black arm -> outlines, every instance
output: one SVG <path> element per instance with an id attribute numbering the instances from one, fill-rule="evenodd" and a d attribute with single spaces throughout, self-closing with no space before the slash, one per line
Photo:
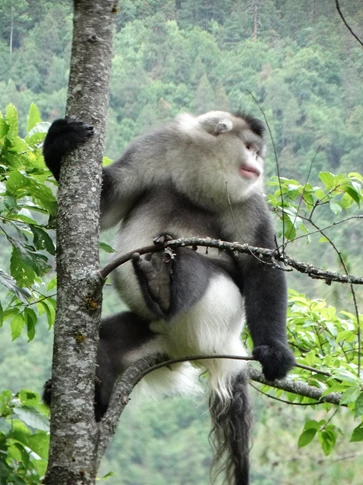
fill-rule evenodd
<path id="1" fill-rule="evenodd" d="M 253 355 L 262 365 L 264 375 L 269 380 L 283 378 L 294 365 L 295 361 L 293 354 L 288 346 L 286 332 L 287 288 L 285 274 L 282 270 L 262 261 L 253 255 L 240 255 L 237 262 L 241 279 L 240 284 L 241 292 L 244 296 L 247 325 L 253 340 L 254 346 Z M 246 213 L 254 216 L 249 222 L 249 227 L 254 228 L 249 241 L 254 246 L 271 249 L 276 248 L 273 228 L 268 210 L 262 197 L 256 196 L 249 199 Z"/>
<path id="2" fill-rule="evenodd" d="M 265 377 L 270 380 L 284 377 L 293 366 L 295 362 L 294 356 L 288 347 L 286 333 L 286 320 L 287 294 L 285 276 L 283 271 L 256 260 L 253 256 L 249 256 L 249 260 L 243 273 L 246 319 L 254 344 L 253 356 L 261 362 Z"/>

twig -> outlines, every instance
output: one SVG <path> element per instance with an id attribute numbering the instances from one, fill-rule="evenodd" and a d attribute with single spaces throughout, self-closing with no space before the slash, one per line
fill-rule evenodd
<path id="1" fill-rule="evenodd" d="M 355 314 L 357 321 L 357 330 L 358 350 L 358 354 L 357 373 L 359 377 L 361 368 L 361 333 L 360 318 L 357 299 L 354 287 L 352 282 L 350 280 L 349 284 L 354 306 Z M 338 249 L 335 244 L 330 237 L 327 236 L 323 230 L 320 230 L 321 234 L 327 239 L 329 243 L 333 248 L 337 255 L 347 276 L 348 276 L 348 269 L 346 265 L 343 257 L 341 253 Z M 310 222 L 316 229 L 320 229 L 311 219 Z"/>
<path id="2" fill-rule="evenodd" d="M 173 364 L 207 359 L 230 359 L 237 360 L 254 361 L 254 358 L 228 355 L 188 356 L 176 359 L 169 359 L 167 355 L 155 354 L 139 360 L 129 367 L 119 379 L 115 385 L 107 412 L 99 424 L 99 436 L 97 454 L 98 463 L 101 460 L 110 438 L 114 434 L 121 414 L 129 401 L 129 397 L 133 389 L 140 380 L 148 374 L 162 367 L 169 367 Z M 316 400 L 317 404 L 325 402 L 340 405 L 340 393 L 331 393 L 325 396 L 321 396 L 326 389 L 320 389 L 313 387 L 301 382 L 284 379 L 272 381 L 266 380 L 261 372 L 252 367 L 248 367 L 248 375 L 251 380 L 264 384 L 289 392 Z M 326 375 L 326 372 L 296 364 L 296 366 Z"/>
<path id="3" fill-rule="evenodd" d="M 298 236 L 294 238 L 294 242 L 299 239 L 305 238 L 315 234 L 320 233 L 321 235 L 321 231 L 324 231 L 338 225 L 346 222 L 353 219 L 363 219 L 363 215 L 356 215 L 354 216 L 350 216 L 339 221 L 334 222 L 323 228 L 313 231 L 307 233 L 300 236 Z M 302 219 L 310 222 L 310 218 L 299 215 L 301 216 L 298 216 Z"/>
<path id="4" fill-rule="evenodd" d="M 134 253 L 142 254 L 160 251 L 167 247 L 175 248 L 176 247 L 194 247 L 198 246 L 207 247 L 214 247 L 223 250 L 229 251 L 233 253 L 240 253 L 251 254 L 259 258 L 263 262 L 272 264 L 274 260 L 278 260 L 300 272 L 305 274 L 314 279 L 320 279 L 324 280 L 329 284 L 334 281 L 334 282 L 363 285 L 363 277 L 359 277 L 348 274 L 342 274 L 322 269 L 307 263 L 301 262 L 281 254 L 275 250 L 256 247 L 245 244 L 234 243 L 208 238 L 191 237 L 189 238 L 181 238 L 165 242 L 164 248 L 161 246 L 149 246 L 135 250 L 117 258 L 112 262 L 100 270 L 101 277 L 105 279 L 112 271 L 122 264 L 131 259 Z M 274 265 L 277 270 L 282 270 L 280 266 Z"/>
<path id="5" fill-rule="evenodd" d="M 277 175 L 280 189 L 281 206 L 284 207 L 284 200 L 283 196 L 281 179 L 279 162 L 275 142 L 272 133 L 271 128 L 265 113 L 263 109 L 256 98 L 251 91 L 247 90 L 247 91 L 261 112 L 267 127 L 273 148 L 274 155 Z M 285 248 L 285 227 L 284 218 L 282 218 L 282 247 Z"/>
<path id="6" fill-rule="evenodd" d="M 306 187 L 310 177 L 313 165 L 318 154 L 320 150 L 320 145 L 310 163 L 309 169 L 306 178 L 305 183 L 303 187 L 303 191 L 301 196 L 299 202 L 294 219 L 294 221 L 292 225 L 289 233 L 287 242 L 285 243 L 284 252 L 289 242 L 289 239 L 296 222 L 301 207 L 302 201 L 304 198 Z M 282 215 L 284 219 L 284 207 L 282 204 Z M 295 237 L 294 240 L 296 239 Z"/>
<path id="7" fill-rule="evenodd" d="M 353 36 L 361 45 L 363 48 L 363 43 L 359 38 L 353 31 L 345 19 L 341 11 L 340 6 L 338 0 L 335 1 L 336 5 L 336 8 L 340 17 L 347 28 Z"/>
<path id="8" fill-rule="evenodd" d="M 254 385 L 250 382 L 250 386 L 258 392 L 268 398 L 282 403 L 285 404 L 296 406 L 313 406 L 321 404 L 323 404 L 322 402 L 318 402 L 318 401 L 310 403 L 302 403 L 292 402 L 285 400 L 264 392 L 256 386 Z"/>

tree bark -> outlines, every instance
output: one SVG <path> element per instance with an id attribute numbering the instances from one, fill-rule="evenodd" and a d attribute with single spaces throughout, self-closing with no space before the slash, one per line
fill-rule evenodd
<path id="1" fill-rule="evenodd" d="M 48 468 L 44 483 L 48 485 L 78 484 L 83 485 L 94 484 L 97 468 L 96 461 L 98 428 L 94 418 L 94 404 L 96 356 L 98 339 L 98 328 L 101 311 L 103 281 L 99 274 L 98 240 L 99 234 L 99 209 L 102 173 L 101 168 L 108 97 L 116 6 L 116 0 L 74 0 L 74 24 L 70 75 L 66 113 L 68 117 L 73 117 L 94 126 L 95 133 L 86 144 L 65 158 L 62 164 L 58 194 L 57 233 L 57 262 L 58 292 L 53 355 L 52 386 L 51 436 Z"/>

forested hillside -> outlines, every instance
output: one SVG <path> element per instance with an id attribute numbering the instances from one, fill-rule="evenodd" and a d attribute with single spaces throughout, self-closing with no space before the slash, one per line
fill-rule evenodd
<path id="1" fill-rule="evenodd" d="M 254 95 L 269 120 L 282 169 L 289 177 L 305 176 L 311 160 L 320 146 L 319 154 L 315 157 L 314 170 L 350 171 L 358 168 L 362 159 L 363 91 L 361 86 L 363 63 L 363 50 L 342 23 L 331 0 L 284 0 L 160 1 L 121 1 L 114 55 L 108 130 L 108 156 L 116 158 L 129 141 L 147 128 L 184 110 L 198 113 L 217 108 L 260 113 L 250 93 Z M 44 120 L 51 120 L 64 114 L 71 34 L 71 1 L 60 2 L 15 0 L 2 3 L 0 7 L 0 105 L 3 109 L 9 102 L 17 105 L 23 124 L 31 102 L 35 102 L 40 109 Z M 358 34 L 362 31 L 363 9 L 356 0 L 346 0 L 341 7 Z M 269 169 L 270 174 L 275 172 L 272 163 Z"/>
<path id="2" fill-rule="evenodd" d="M 184 111 L 199 113 L 214 109 L 252 113 L 268 122 L 268 154 L 266 162 L 267 178 L 277 174 L 276 157 L 281 176 L 314 185 L 320 183 L 318 172 L 344 173 L 363 172 L 363 48 L 346 29 L 331 0 L 120 0 L 113 63 L 105 156 L 115 159 L 132 139 L 149 128 Z M 25 136 L 30 103 L 36 104 L 44 121 L 51 121 L 64 115 L 68 79 L 72 25 L 72 2 L 68 0 L 1 0 L 0 5 L 0 111 L 4 112 L 10 102 L 18 109 L 20 135 Z M 209 425 L 206 409 L 180 397 L 160 403 L 150 403 L 135 412 L 130 411 L 108 454 L 103 470 L 116 472 L 106 483 L 128 485 L 207 485 L 210 456 L 207 439 Z M 269 400 L 257 393 L 254 397 L 256 419 L 253 454 L 253 483 L 260 485 L 313 483 L 360 485 L 363 460 L 361 449 L 343 441 L 338 443 L 335 458 L 322 455 L 319 443 L 297 450 L 296 442 L 308 414 L 315 420 L 319 411 L 306 411 Z M 51 354 L 49 338 L 44 321 L 37 326 L 36 338 L 29 346 L 24 335 L 12 344 L 9 327 L 0 328 L 0 389 L 28 387 L 40 392 L 42 384 L 49 374 Z M 346 224 L 338 225 L 329 233 L 346 258 L 351 273 L 362 276 L 362 248 L 363 232 L 361 220 L 351 220 Z M 301 277 L 290 276 L 290 286 L 315 298 L 329 296 L 329 303 L 353 313 L 352 300 L 348 287 L 332 287 Z M 303 238 L 288 247 L 288 252 L 303 260 L 338 271 L 342 268 L 332 247 L 326 244 L 310 245 Z M 341 0 L 342 11 L 355 33 L 363 40 L 363 5 L 356 0 Z M 332 204 L 317 208 L 319 227 L 330 225 L 334 213 L 340 220 L 345 218 L 344 204 L 338 207 Z M 112 289 L 108 290 L 104 311 L 113 313 L 117 304 Z M 0 267 L 9 270 L 10 249 L 4 248 L 0 256 Z M 351 431 L 352 425 L 343 412 L 338 425 Z M 272 208 L 276 182 L 268 187 Z M 358 304 L 363 305 L 362 292 L 357 291 Z M 323 237 L 319 234 L 310 238 L 313 243 Z M 357 205 L 352 214 L 363 214 Z M 5 297 L 6 291 L 0 287 L 0 296 Z M 284 230 L 278 222 L 279 235 Z"/>

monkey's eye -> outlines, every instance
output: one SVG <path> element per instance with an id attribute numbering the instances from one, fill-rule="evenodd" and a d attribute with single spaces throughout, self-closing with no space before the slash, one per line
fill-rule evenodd
<path id="1" fill-rule="evenodd" d="M 245 146 L 247 150 L 253 152 L 253 153 L 257 153 L 258 152 L 257 148 L 254 144 L 250 143 L 246 143 Z"/>

